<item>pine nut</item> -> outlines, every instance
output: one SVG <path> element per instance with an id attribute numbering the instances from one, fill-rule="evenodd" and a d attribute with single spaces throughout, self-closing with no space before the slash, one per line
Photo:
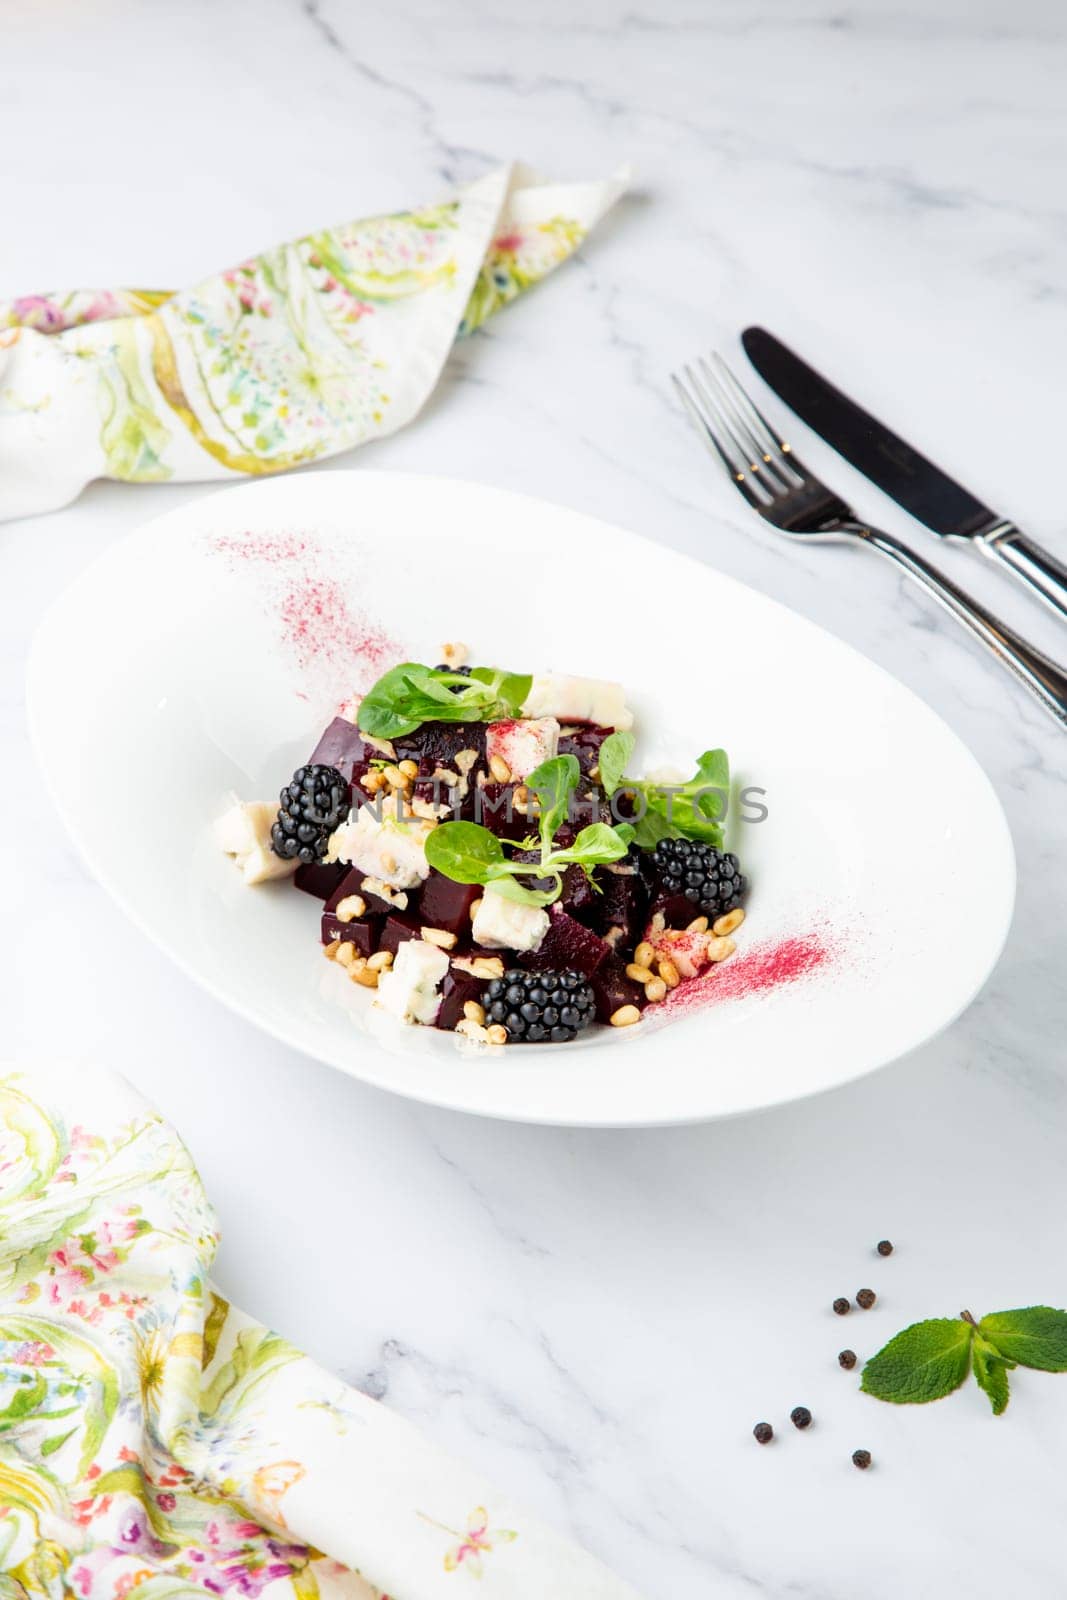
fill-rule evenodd
<path id="1" fill-rule="evenodd" d="M 441 648 L 441 659 L 449 667 L 453 669 L 465 663 L 469 653 L 468 647 L 464 642 L 456 641 L 443 644 Z"/>
<path id="2" fill-rule="evenodd" d="M 484 1008 L 476 1001 L 470 1000 L 464 1003 L 464 1017 L 480 1025 L 484 1025 L 486 1014 Z"/>
<path id="3" fill-rule="evenodd" d="M 662 934 L 666 926 L 665 916 L 661 913 L 657 913 L 653 915 L 650 924 L 650 929 L 655 934 Z"/>
<path id="4" fill-rule="evenodd" d="M 497 957 L 477 958 L 472 962 L 472 975 L 490 979 L 504 976 L 504 965 L 502 959 Z"/>
<path id="5" fill-rule="evenodd" d="M 352 973 L 354 981 L 363 986 L 377 989 L 379 980 L 379 969 L 371 968 L 365 962 L 361 969 Z"/>
<path id="6" fill-rule="evenodd" d="M 424 927 L 420 929 L 421 937 L 425 942 L 444 950 L 451 950 L 457 944 L 457 937 L 455 933 L 432 927 Z"/>
<path id="7" fill-rule="evenodd" d="M 634 953 L 634 963 L 639 966 L 650 968 L 654 959 L 654 953 L 653 946 L 647 941 L 642 941 L 637 946 Z"/>
<path id="8" fill-rule="evenodd" d="M 733 933 L 742 923 L 745 919 L 745 911 L 740 907 L 720 917 L 713 923 L 712 930 L 714 935 L 724 937 Z"/>
<path id="9" fill-rule="evenodd" d="M 339 963 L 347 967 L 351 966 L 356 957 L 356 953 L 355 946 L 350 942 L 344 942 L 340 946 L 336 953 L 335 959 Z"/>
<path id="10" fill-rule="evenodd" d="M 338 939 L 334 939 L 325 946 L 323 951 L 324 955 L 327 959 L 334 960 L 340 947 L 341 941 Z"/>
<path id="11" fill-rule="evenodd" d="M 658 962 L 657 969 L 659 977 L 664 981 L 669 989 L 675 989 L 681 981 L 678 969 L 670 959 L 665 959 Z"/>
<path id="12" fill-rule="evenodd" d="M 406 778 L 413 779 L 417 777 L 419 772 L 418 764 L 414 761 L 410 759 L 404 759 L 398 765 L 398 771 Z"/>
<path id="13" fill-rule="evenodd" d="M 630 1004 L 619 1008 L 611 1015 L 610 1020 L 611 1025 L 617 1027 L 624 1027 L 632 1025 L 640 1021 L 641 1013 L 637 1006 Z"/>
<path id="14" fill-rule="evenodd" d="M 700 916 L 687 925 L 686 933 L 705 933 L 709 925 L 709 920 L 707 916 Z"/>
<path id="15" fill-rule="evenodd" d="M 503 784 L 510 783 L 512 774 L 509 766 L 497 753 L 490 757 L 489 764 L 490 772 L 495 781 Z"/>
<path id="16" fill-rule="evenodd" d="M 372 768 L 360 778 L 360 784 L 369 794 L 374 795 L 382 788 L 386 786 L 384 778 L 378 769 Z"/>
<path id="17" fill-rule="evenodd" d="M 485 1044 L 489 1043 L 487 1030 L 481 1025 L 469 1018 L 464 1017 L 455 1024 L 454 1032 L 478 1044 Z"/>
<path id="18" fill-rule="evenodd" d="M 729 937 L 714 937 L 707 942 L 706 951 L 709 961 L 716 963 L 726 960 L 736 949 L 736 943 Z"/>
<path id="19" fill-rule="evenodd" d="M 368 968 L 379 971 L 386 970 L 392 967 L 394 960 L 394 952 L 387 950 L 380 950 L 368 958 L 367 963 Z"/>
<path id="20" fill-rule="evenodd" d="M 509 1036 L 506 1027 L 501 1024 L 497 1023 L 489 1026 L 487 1030 L 487 1038 L 490 1043 L 496 1045 L 505 1045 Z"/>
<path id="21" fill-rule="evenodd" d="M 653 971 L 643 964 L 634 962 L 626 966 L 626 976 L 633 981 L 644 985 L 653 979 Z"/>
<path id="22" fill-rule="evenodd" d="M 362 896 L 354 894 L 342 899 L 335 909 L 334 914 L 337 920 L 343 923 L 347 923 L 359 917 L 364 917 L 366 910 L 366 904 Z"/>
<path id="23" fill-rule="evenodd" d="M 667 985 L 661 977 L 655 977 L 645 984 L 644 989 L 646 1000 L 650 1003 L 655 1003 L 663 1000 L 667 992 Z"/>
<path id="24" fill-rule="evenodd" d="M 478 897 L 471 903 L 469 914 L 472 922 L 483 902 L 482 897 Z"/>
<path id="25" fill-rule="evenodd" d="M 383 770 L 385 779 L 392 789 L 405 789 L 408 784 L 408 779 L 399 767 L 394 764 L 387 764 Z"/>

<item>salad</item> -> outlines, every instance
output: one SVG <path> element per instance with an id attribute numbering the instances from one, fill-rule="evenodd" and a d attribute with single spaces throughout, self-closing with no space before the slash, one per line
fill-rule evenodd
<path id="1" fill-rule="evenodd" d="M 633 716 L 617 683 L 553 674 L 537 676 L 466 664 L 466 647 L 447 644 L 441 665 L 397 664 L 335 718 L 275 802 L 237 800 L 216 825 L 216 838 L 252 885 L 283 878 L 323 902 L 320 933 L 325 955 L 399 1021 L 452 1031 L 481 1044 L 566 1043 L 598 1022 L 623 1029 L 639 1024 L 643 1013 L 733 954 L 746 886 L 737 856 L 722 849 L 730 778 L 726 752 L 711 749 L 698 757 L 693 774 L 632 775 Z"/>

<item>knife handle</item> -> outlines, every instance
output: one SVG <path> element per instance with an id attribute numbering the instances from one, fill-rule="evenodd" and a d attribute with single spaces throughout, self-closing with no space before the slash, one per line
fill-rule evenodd
<path id="1" fill-rule="evenodd" d="M 850 521 L 840 525 L 841 531 L 858 537 L 903 570 L 989 649 L 992 653 L 1030 692 L 1061 726 L 1067 729 L 1067 671 L 1028 643 L 913 550 L 889 534 L 864 524 Z"/>
<path id="2" fill-rule="evenodd" d="M 1043 601 L 1062 620 L 1067 620 L 1067 567 L 1054 556 L 1024 534 L 1011 522 L 1001 522 L 977 540 L 980 548 L 989 556 L 1012 572 L 1035 595 Z"/>

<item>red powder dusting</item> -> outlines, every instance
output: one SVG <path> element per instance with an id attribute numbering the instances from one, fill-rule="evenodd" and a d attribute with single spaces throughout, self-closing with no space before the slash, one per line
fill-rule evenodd
<path id="1" fill-rule="evenodd" d="M 212 537 L 211 548 L 233 567 L 242 562 L 280 571 L 265 574 L 264 601 L 279 620 L 282 644 L 292 654 L 299 669 L 305 674 L 314 669 L 345 689 L 347 695 L 359 684 L 369 685 L 387 665 L 403 657 L 403 648 L 382 629 L 349 605 L 341 582 L 320 575 L 327 559 L 314 536 L 296 533 L 248 533 Z"/>
<path id="2" fill-rule="evenodd" d="M 757 946 L 725 962 L 706 969 L 700 976 L 682 983 L 660 1007 L 661 1014 L 676 1014 L 769 991 L 800 980 L 833 961 L 834 951 L 828 940 L 816 931 L 802 935 L 788 937 L 772 945 Z"/>
<path id="3" fill-rule="evenodd" d="M 321 663 L 346 676 L 359 666 L 373 670 L 376 677 L 385 663 L 398 658 L 398 647 L 384 630 L 352 610 L 347 603 L 342 586 L 334 579 L 304 575 L 287 586 L 279 607 L 283 641 L 292 651 L 302 670 Z"/>
<path id="4" fill-rule="evenodd" d="M 257 534 L 248 533 L 237 536 L 220 535 L 212 539 L 211 546 L 218 553 L 232 560 L 272 565 L 294 561 L 306 554 L 308 550 L 308 542 L 304 537 L 294 534 Z"/>

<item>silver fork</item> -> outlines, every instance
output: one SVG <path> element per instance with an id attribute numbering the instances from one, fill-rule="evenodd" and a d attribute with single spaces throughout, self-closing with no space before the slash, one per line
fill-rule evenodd
<path id="1" fill-rule="evenodd" d="M 1067 728 L 1067 672 L 1013 631 L 914 551 L 894 537 L 859 520 L 849 505 L 823 484 L 800 460 L 755 405 L 723 359 L 715 354 L 710 361 L 702 357 L 671 377 L 697 431 L 728 472 L 748 504 L 781 533 L 797 539 L 857 543 L 875 550 L 898 566 L 988 648 L 997 659 L 1016 676 L 1060 725 Z"/>

